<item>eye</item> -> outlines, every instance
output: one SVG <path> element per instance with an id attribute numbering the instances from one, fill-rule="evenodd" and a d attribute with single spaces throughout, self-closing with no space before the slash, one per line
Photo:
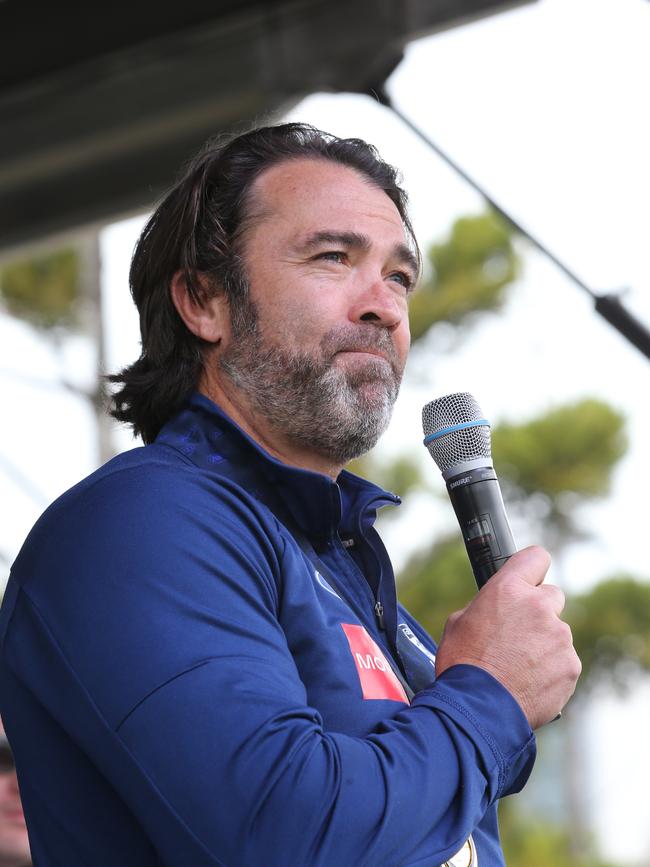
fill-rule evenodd
<path id="1" fill-rule="evenodd" d="M 394 280 L 404 287 L 408 294 L 414 287 L 415 280 L 410 273 L 406 271 L 396 271 L 389 274 L 389 279 Z"/>
<path id="2" fill-rule="evenodd" d="M 344 262 L 347 258 L 347 254 L 342 251 L 325 251 L 318 254 L 314 258 L 317 260 L 322 260 L 336 262 Z"/>

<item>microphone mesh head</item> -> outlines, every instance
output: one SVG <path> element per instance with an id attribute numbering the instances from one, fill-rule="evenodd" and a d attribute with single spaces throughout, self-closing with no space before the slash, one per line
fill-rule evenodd
<path id="1" fill-rule="evenodd" d="M 474 422 L 473 426 L 447 432 L 425 443 L 436 464 L 443 473 L 454 466 L 483 458 L 491 465 L 491 448 L 490 427 L 474 397 L 468 393 L 454 393 L 434 400 L 424 406 L 422 411 L 423 429 L 426 438 L 456 426 Z M 483 424 L 476 425 L 476 421 L 483 421 Z"/>

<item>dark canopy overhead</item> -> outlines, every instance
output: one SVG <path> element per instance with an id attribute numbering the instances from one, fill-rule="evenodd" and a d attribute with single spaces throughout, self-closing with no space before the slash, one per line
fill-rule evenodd
<path id="1" fill-rule="evenodd" d="M 41 3 L 34 0 L 0 0 L 0 248 L 93 220 L 107 219 L 136 208 L 147 208 L 171 180 L 179 165 L 212 134 L 273 116 L 312 91 L 362 91 L 382 79 L 397 65 L 408 40 L 522 3 L 527 0 L 285 0 L 189 0 L 167 4 L 148 0 L 116 1 L 109 3 Z"/>

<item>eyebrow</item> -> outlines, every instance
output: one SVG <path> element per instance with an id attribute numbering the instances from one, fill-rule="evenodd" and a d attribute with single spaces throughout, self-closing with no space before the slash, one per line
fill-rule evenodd
<path id="1" fill-rule="evenodd" d="M 325 244 L 341 245 L 348 248 L 360 250 L 365 252 L 369 250 L 371 246 L 370 238 L 364 234 L 352 231 L 345 231 L 341 232 L 325 230 L 321 230 L 312 233 L 298 243 L 298 249 L 302 252 L 308 252 Z M 413 252 L 406 244 L 398 243 L 392 248 L 392 254 L 399 262 L 412 270 L 414 278 L 418 278 L 419 266 L 417 258 Z"/>

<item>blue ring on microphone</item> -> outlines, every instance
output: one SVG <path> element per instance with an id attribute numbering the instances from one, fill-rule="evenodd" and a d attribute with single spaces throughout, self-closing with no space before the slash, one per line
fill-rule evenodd
<path id="1" fill-rule="evenodd" d="M 480 419 L 462 423 L 444 428 L 425 437 L 423 441 L 423 445 L 427 445 L 431 442 L 447 434 L 479 426 L 490 426 L 487 419 Z"/>

